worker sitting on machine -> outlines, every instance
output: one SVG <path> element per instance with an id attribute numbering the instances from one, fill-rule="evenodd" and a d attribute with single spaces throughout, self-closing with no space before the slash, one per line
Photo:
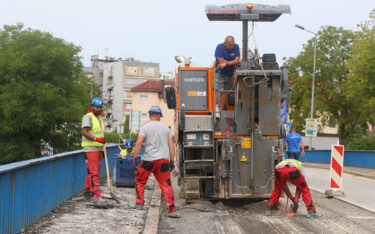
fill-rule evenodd
<path id="1" fill-rule="evenodd" d="M 132 155 L 134 146 L 134 141 L 131 139 L 127 139 L 125 143 L 125 149 L 123 149 L 120 153 L 123 159 L 124 159 Z"/>

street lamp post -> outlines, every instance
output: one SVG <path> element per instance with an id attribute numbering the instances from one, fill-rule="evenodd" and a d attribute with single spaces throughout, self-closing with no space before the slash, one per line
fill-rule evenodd
<path id="1" fill-rule="evenodd" d="M 300 29 L 308 32 L 314 34 L 314 50 L 313 67 L 312 85 L 312 91 L 311 108 L 311 112 L 310 116 L 311 120 L 313 118 L 314 106 L 314 100 L 315 82 L 315 75 L 316 59 L 316 55 L 317 37 L 317 33 L 311 31 L 304 28 L 303 26 L 297 24 L 294 26 Z M 310 150 L 312 147 L 312 136 L 310 136 Z"/>
<path id="2" fill-rule="evenodd" d="M 91 82 L 87 82 L 87 84 L 91 85 L 91 101 L 93 98 L 93 83 Z"/>

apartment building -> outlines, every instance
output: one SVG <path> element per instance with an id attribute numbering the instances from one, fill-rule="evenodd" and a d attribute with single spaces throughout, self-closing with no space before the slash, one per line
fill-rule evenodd
<path id="1" fill-rule="evenodd" d="M 144 62 L 130 58 L 125 59 L 110 57 L 106 57 L 102 60 L 97 56 L 91 56 L 91 66 L 84 68 L 84 72 L 88 77 L 92 78 L 94 82 L 100 86 L 104 103 L 103 114 L 103 118 L 105 125 L 105 131 L 108 132 L 115 131 L 119 125 L 123 124 L 127 118 L 128 120 L 132 107 L 132 94 L 129 90 L 133 87 L 148 80 L 160 80 L 159 71 L 159 63 L 148 62 Z M 162 78 L 169 78 L 171 74 L 165 75 L 164 72 Z"/>

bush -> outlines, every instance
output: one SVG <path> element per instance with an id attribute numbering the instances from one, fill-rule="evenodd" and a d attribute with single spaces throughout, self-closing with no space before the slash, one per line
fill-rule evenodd
<path id="1" fill-rule="evenodd" d="M 130 138 L 130 133 L 119 134 L 115 132 L 110 132 L 112 133 L 104 133 L 104 136 L 106 140 L 106 142 L 111 143 L 124 143 L 119 136 L 120 134 L 124 140 L 125 138 L 125 140 Z M 131 136 L 132 140 L 136 141 L 138 134 L 132 133 Z"/>
<path id="2" fill-rule="evenodd" d="M 358 138 L 355 138 L 351 140 L 345 145 L 345 149 L 348 150 L 375 150 L 375 135 L 370 135 L 372 136 L 366 136 Z"/>

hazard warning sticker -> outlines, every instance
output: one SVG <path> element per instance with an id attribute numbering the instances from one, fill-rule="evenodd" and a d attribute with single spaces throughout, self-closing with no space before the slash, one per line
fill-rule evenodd
<path id="1" fill-rule="evenodd" d="M 242 162 L 248 162 L 248 160 L 245 154 L 246 153 L 243 153 L 240 160 Z"/>
<path id="2" fill-rule="evenodd" d="M 241 144 L 241 148 L 246 149 L 250 149 L 251 147 L 251 139 L 249 138 L 242 138 Z"/>

